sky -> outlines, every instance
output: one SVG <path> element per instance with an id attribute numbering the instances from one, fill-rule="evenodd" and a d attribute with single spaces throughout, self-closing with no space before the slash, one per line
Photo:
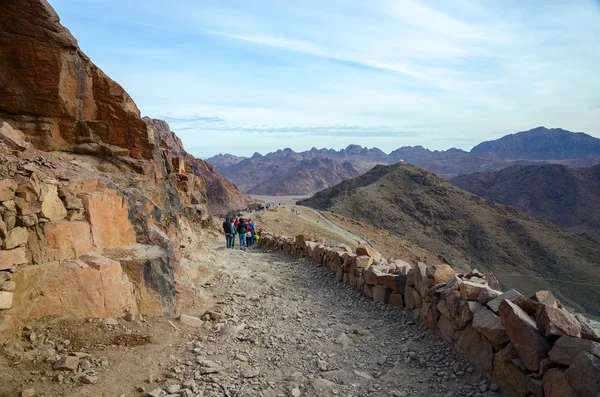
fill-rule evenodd
<path id="1" fill-rule="evenodd" d="M 378 147 L 387 153 L 401 146 L 419 145 L 440 150 L 456 147 L 469 150 L 477 143 L 539 126 L 581 131 L 600 138 L 600 0 L 451 0 L 434 1 L 400 0 L 49 0 L 88 57 L 131 94 L 144 116 L 167 120 L 189 152 L 203 159 L 222 152 L 245 156 L 290 147 L 297 151 L 323 147 L 339 149 L 350 144 Z"/>

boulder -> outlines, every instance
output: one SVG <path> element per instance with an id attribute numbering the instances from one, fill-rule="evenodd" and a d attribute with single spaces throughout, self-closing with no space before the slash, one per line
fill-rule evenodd
<path id="1" fill-rule="evenodd" d="M 444 300 L 445 300 L 449 315 L 450 318 L 455 318 L 459 314 L 460 302 L 460 291 L 448 291 L 442 295 Z"/>
<path id="2" fill-rule="evenodd" d="M 11 292 L 4 291 L 0 291 L 0 310 L 10 309 L 12 307 L 13 303 L 13 293 Z"/>
<path id="3" fill-rule="evenodd" d="M 416 308 L 421 308 L 423 304 L 423 298 L 420 294 L 416 289 L 412 289 L 412 294 Z"/>
<path id="4" fill-rule="evenodd" d="M 547 357 L 551 347 L 547 340 L 540 334 L 533 319 L 520 308 L 509 300 L 503 300 L 499 307 L 499 313 L 506 331 L 519 356 L 523 362 L 530 371 L 538 371 L 540 361 Z"/>
<path id="5" fill-rule="evenodd" d="M 544 397 L 578 397 L 576 393 L 567 381 L 565 371 L 559 368 L 552 368 L 547 370 L 543 377 L 543 381 Z"/>
<path id="6" fill-rule="evenodd" d="M 455 329 L 454 322 L 446 316 L 442 314 L 439 318 L 437 322 L 437 326 L 441 337 L 448 342 L 453 342 L 456 330 Z"/>
<path id="7" fill-rule="evenodd" d="M 0 202 L 8 201 L 13 199 L 18 185 L 14 179 L 0 179 Z"/>
<path id="8" fill-rule="evenodd" d="M 416 288 L 420 288 L 423 282 L 427 277 L 426 272 L 427 274 L 427 265 L 421 262 L 418 262 L 416 267 L 414 269 L 414 285 Z"/>
<path id="9" fill-rule="evenodd" d="M 473 316 L 472 324 L 473 328 L 486 337 L 493 345 L 501 345 L 509 341 L 508 336 L 502 323 L 501 318 L 483 306 L 480 310 L 476 310 Z"/>
<path id="10" fill-rule="evenodd" d="M 382 302 L 387 303 L 392 291 L 391 289 L 385 286 L 381 285 L 375 285 L 373 288 L 372 295 L 373 301 L 378 302 Z"/>
<path id="11" fill-rule="evenodd" d="M 540 303 L 543 305 L 556 308 L 560 307 L 559 302 L 555 297 L 551 291 L 547 290 L 538 291 L 530 297 L 530 300 Z"/>
<path id="12" fill-rule="evenodd" d="M 163 314 L 170 317 L 177 316 L 177 301 L 175 293 L 175 286 L 172 259 L 167 251 L 157 246 L 138 244 L 133 244 L 128 246 L 104 250 L 103 254 L 109 258 L 120 262 L 129 279 L 135 286 L 135 294 L 140 312 L 144 314 Z"/>
<path id="13" fill-rule="evenodd" d="M 578 355 L 582 352 L 586 352 L 590 353 L 596 349 L 600 349 L 600 343 L 589 340 L 568 336 L 561 336 L 554 344 L 549 353 L 549 358 L 554 362 L 566 366 L 570 366 L 574 361 L 577 355 Z"/>
<path id="14" fill-rule="evenodd" d="M 371 247 L 369 246 L 364 245 L 360 245 L 356 248 L 356 252 L 355 250 L 357 256 L 367 256 L 372 258 L 375 262 L 379 262 L 382 258 L 381 254 Z"/>
<path id="15" fill-rule="evenodd" d="M 53 184 L 46 184 L 42 186 L 40 195 L 41 207 L 41 216 L 51 221 L 59 221 L 63 219 L 67 216 L 67 211 L 63 204 L 58 195 L 57 186 Z"/>
<path id="16" fill-rule="evenodd" d="M 460 285 L 460 292 L 462 300 L 471 301 L 477 301 L 479 295 L 480 295 L 481 291 L 488 288 L 487 285 L 474 282 L 470 281 L 463 281 Z"/>
<path id="17" fill-rule="evenodd" d="M 29 233 L 27 229 L 23 227 L 16 227 L 7 232 L 7 236 L 5 240 L 5 249 L 11 249 L 27 244 L 29 236 Z"/>
<path id="18" fill-rule="evenodd" d="M 189 326 L 199 328 L 197 327 L 202 327 L 204 323 L 200 318 L 181 314 L 179 318 L 181 323 Z"/>
<path id="19" fill-rule="evenodd" d="M 11 268 L 16 265 L 26 264 L 28 262 L 25 251 L 23 247 L 19 247 L 11 250 L 0 250 L 0 270 L 7 270 Z"/>
<path id="20" fill-rule="evenodd" d="M 355 259 L 356 267 L 359 268 L 369 268 L 373 263 L 373 258 L 372 258 L 368 256 L 357 256 Z"/>
<path id="21" fill-rule="evenodd" d="M 581 314 L 576 314 L 575 316 L 579 322 L 581 326 L 581 338 L 592 340 L 600 343 L 600 322 L 593 320 L 589 319 Z"/>
<path id="22" fill-rule="evenodd" d="M 75 318 L 118 318 L 129 312 L 134 314 L 138 312 L 137 305 L 134 294 L 134 287 L 125 277 L 120 263 L 98 255 L 94 260 L 85 256 L 80 260 L 73 260 L 26 267 L 14 275 L 17 287 L 15 294 L 19 296 L 18 302 L 21 307 L 21 312 L 28 314 L 29 321 L 45 317 L 58 317 L 65 316 Z"/>
<path id="23" fill-rule="evenodd" d="M 501 291 L 490 289 L 492 288 L 485 288 L 480 291 L 480 293 L 477 298 L 477 301 L 483 304 L 487 304 L 488 302 L 501 295 L 502 293 Z"/>
<path id="24" fill-rule="evenodd" d="M 403 295 L 398 293 L 392 293 L 389 297 L 388 303 L 393 306 L 401 308 L 404 308 L 404 302 Z"/>
<path id="25" fill-rule="evenodd" d="M 426 276 L 434 280 L 434 284 L 442 283 L 446 283 L 457 273 L 449 265 L 445 264 L 441 264 L 439 265 L 434 265 L 426 267 Z"/>
<path id="26" fill-rule="evenodd" d="M 57 361 L 53 366 L 54 370 L 66 370 L 76 372 L 79 366 L 79 358 L 78 358 L 74 356 L 66 356 Z"/>
<path id="27" fill-rule="evenodd" d="M 578 396 L 595 396 L 600 393 L 600 358 L 586 352 L 580 352 L 575 358 L 573 363 L 566 371 L 566 380 Z"/>
<path id="28" fill-rule="evenodd" d="M 487 301 L 487 306 L 493 311 L 497 314 L 499 313 L 499 308 L 500 304 L 503 300 L 507 300 L 514 303 L 518 305 L 526 300 L 520 293 L 513 289 L 505 292 L 488 302 Z"/>
<path id="29" fill-rule="evenodd" d="M 492 378 L 496 383 L 499 383 L 515 397 L 526 397 L 528 394 L 528 388 L 526 374 L 521 367 L 515 364 L 515 361 L 520 361 L 513 345 L 509 343 L 509 344 L 497 353 L 494 357 L 493 363 Z"/>
<path id="30" fill-rule="evenodd" d="M 364 284 L 363 287 L 363 295 L 368 298 L 371 299 L 373 299 L 373 286 L 368 284 Z"/>
<path id="31" fill-rule="evenodd" d="M 474 313 L 478 311 L 483 309 L 483 306 L 479 302 L 473 301 L 460 301 L 459 306 L 459 312 L 458 316 L 455 316 L 455 322 L 459 329 L 463 329 L 472 322 L 474 317 Z"/>
<path id="32" fill-rule="evenodd" d="M 581 325 L 575 316 L 565 310 L 552 306 L 541 305 L 537 311 L 536 316 L 536 321 L 537 327 L 544 336 L 561 336 L 566 335 L 576 337 L 581 337 Z"/>
<path id="33" fill-rule="evenodd" d="M 22 151 L 30 147 L 30 144 L 24 140 L 20 132 L 11 127 L 7 122 L 0 121 L 0 142 L 3 143 L 9 147 L 14 150 Z"/>
<path id="34" fill-rule="evenodd" d="M 414 291 L 413 287 L 407 286 L 405 290 L 405 294 L 404 296 L 406 308 L 410 310 L 414 309 L 416 307 L 416 303 L 414 299 L 413 291 Z"/>
<path id="35" fill-rule="evenodd" d="M 543 382 L 543 381 L 536 373 L 532 373 L 527 375 L 527 385 L 528 389 L 532 396 L 537 397 L 544 397 Z"/>
<path id="36" fill-rule="evenodd" d="M 452 317 L 447 307 L 446 300 L 444 299 L 440 299 L 436 306 L 436 307 L 438 311 L 440 314 L 445 316 L 450 319 Z"/>
<path id="37" fill-rule="evenodd" d="M 492 371 L 493 351 L 490 342 L 483 336 L 470 326 L 468 326 L 465 330 L 459 331 L 457 340 L 456 342 L 458 346 L 463 352 L 469 361 L 486 371 Z"/>

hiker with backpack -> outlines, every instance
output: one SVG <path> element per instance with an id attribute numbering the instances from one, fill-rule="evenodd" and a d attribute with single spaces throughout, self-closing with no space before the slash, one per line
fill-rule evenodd
<path id="1" fill-rule="evenodd" d="M 232 233 L 232 226 L 231 221 L 229 217 L 226 217 L 225 221 L 224 221 L 222 226 L 226 237 L 226 248 L 233 248 L 233 239 L 234 237 Z"/>
<path id="2" fill-rule="evenodd" d="M 239 233 L 240 249 L 245 250 L 247 247 L 246 241 L 247 239 L 246 235 L 247 231 L 247 225 L 242 217 L 241 219 L 240 217 L 237 227 L 237 232 Z"/>

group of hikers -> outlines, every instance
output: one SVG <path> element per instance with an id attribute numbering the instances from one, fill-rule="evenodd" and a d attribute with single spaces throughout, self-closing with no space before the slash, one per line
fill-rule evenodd
<path id="1" fill-rule="evenodd" d="M 252 219 L 234 218 L 227 217 L 223 223 L 223 228 L 226 238 L 226 244 L 227 248 L 234 248 L 236 233 L 239 237 L 239 243 L 240 249 L 244 250 L 254 245 L 255 242 L 258 242 L 259 236 L 255 231 L 255 227 Z"/>

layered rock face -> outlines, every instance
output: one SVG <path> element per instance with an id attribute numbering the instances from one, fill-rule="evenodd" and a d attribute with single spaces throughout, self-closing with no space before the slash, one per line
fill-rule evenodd
<path id="1" fill-rule="evenodd" d="M 45 0 L 5 0 L 0 15 L 0 47 L 2 54 L 0 65 L 0 118 L 26 134 L 30 142 L 37 148 L 43 150 L 68 150 L 89 154 L 131 155 L 134 159 L 152 159 L 154 146 L 153 135 L 140 116 L 138 108 L 123 88 L 103 73 L 79 48 L 75 39 L 67 29 L 60 25 L 58 15 Z"/>
<path id="2" fill-rule="evenodd" d="M 448 342 L 456 344 L 468 360 L 489 372 L 493 380 L 501 385 L 514 396 L 582 396 L 597 396 L 600 392 L 600 323 L 580 315 L 565 307 L 547 290 L 538 291 L 528 298 L 513 289 L 502 293 L 497 279 L 490 273 L 485 274 L 475 270 L 460 274 L 446 264 L 428 266 L 424 263 L 410 263 L 396 259 L 386 259 L 370 247 L 358 247 L 354 253 L 349 249 L 328 244 L 301 236 L 294 238 L 263 233 L 259 241 L 262 246 L 283 251 L 295 257 L 307 258 L 330 269 L 338 281 L 349 284 L 363 293 L 367 298 L 410 311 L 415 319 L 420 319 L 426 326 Z"/>
<path id="3" fill-rule="evenodd" d="M 172 148 L 164 136 L 142 119 L 134 102 L 120 86 L 105 75 L 82 53 L 73 37 L 59 22 L 58 16 L 45 0 L 8 0 L 3 2 L 0 22 L 0 340 L 18 334 L 23 326 L 35 320 L 49 316 L 92 317 L 118 317 L 127 313 L 176 315 L 175 278 L 184 272 L 180 264 L 181 255 L 176 249 L 188 228 L 187 222 L 204 220 L 209 216 L 205 180 L 190 170 L 190 159 L 181 158 L 179 146 Z"/>
<path id="4" fill-rule="evenodd" d="M 145 117 L 144 119 L 158 134 L 162 142 L 168 147 L 171 154 L 171 162 L 167 161 L 167 164 L 173 164 L 173 168 L 179 168 L 181 159 L 185 162 L 188 172 L 200 177 L 205 181 L 208 200 L 209 213 L 214 214 L 225 214 L 245 208 L 253 200 L 242 192 L 233 184 L 218 173 L 213 165 L 202 160 L 198 159 L 191 155 L 185 150 L 181 141 L 171 130 L 167 122 L 159 119 L 152 119 Z"/>

